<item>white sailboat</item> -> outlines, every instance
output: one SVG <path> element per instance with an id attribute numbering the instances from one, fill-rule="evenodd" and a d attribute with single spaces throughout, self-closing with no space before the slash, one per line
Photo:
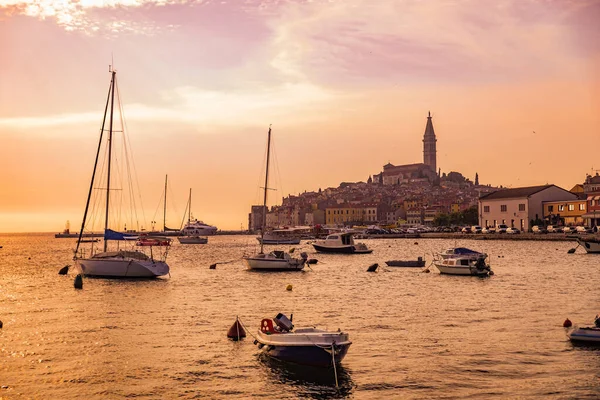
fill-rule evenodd
<path id="1" fill-rule="evenodd" d="M 74 258 L 75 263 L 84 275 L 102 277 L 150 278 L 169 274 L 169 267 L 166 260 L 170 239 L 162 237 L 153 237 L 145 235 L 121 233 L 109 228 L 111 191 L 116 189 L 111 187 L 111 168 L 113 144 L 113 133 L 118 131 L 113 129 L 116 79 L 116 71 L 111 68 L 111 78 L 97 152 L 87 200 Z M 94 248 L 94 243 L 91 244 L 92 248 L 87 253 L 80 248 L 82 241 L 90 207 L 95 208 L 100 202 L 91 203 L 95 183 L 107 185 L 104 189 L 106 193 L 104 228 L 104 241 L 102 251 Z M 101 182 L 96 176 L 99 172 L 98 160 L 101 153 L 109 103 L 110 109 L 108 136 L 105 147 L 107 158 L 106 180 Z M 108 241 L 117 241 L 116 249 L 108 250 Z M 122 240 L 125 249 L 120 248 Z M 147 249 L 148 254 L 139 249 Z"/>
<path id="2" fill-rule="evenodd" d="M 181 232 L 181 236 L 178 237 L 179 242 L 182 244 L 204 244 L 208 243 L 208 238 L 200 235 L 201 230 L 195 229 L 193 227 L 191 216 L 191 198 L 192 190 L 190 187 L 189 197 L 187 206 L 188 212 L 188 223 Z"/>
<path id="3" fill-rule="evenodd" d="M 264 241 L 263 241 L 266 223 L 266 212 L 263 212 L 263 218 L 261 230 L 260 251 L 258 254 L 248 257 L 244 257 L 244 260 L 250 270 L 277 271 L 302 270 L 306 264 L 307 258 L 306 253 L 303 253 L 301 258 L 296 258 L 284 251 L 272 251 L 268 253 L 264 253 Z M 263 210 L 266 210 L 267 200 L 268 181 L 271 135 L 271 127 L 269 127 L 268 135 L 266 167 L 264 193 Z"/>

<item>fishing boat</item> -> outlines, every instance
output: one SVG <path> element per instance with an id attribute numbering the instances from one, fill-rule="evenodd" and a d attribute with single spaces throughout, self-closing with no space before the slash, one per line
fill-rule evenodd
<path id="1" fill-rule="evenodd" d="M 204 226 L 200 227 L 196 225 L 202 224 L 205 225 L 200 221 L 196 220 L 192 223 L 191 210 L 192 189 L 190 187 L 188 202 L 187 206 L 188 216 L 188 223 L 181 232 L 181 236 L 178 237 L 179 242 L 182 244 L 204 244 L 208 243 L 208 238 L 205 236 L 201 236 L 200 232 L 206 232 L 211 230 Z M 215 232 L 217 227 L 212 227 L 215 228 Z"/>
<path id="2" fill-rule="evenodd" d="M 368 248 L 365 243 L 355 243 L 353 237 L 354 233 L 350 232 L 346 232 L 344 233 L 337 233 L 328 235 L 325 240 L 317 240 L 313 245 L 316 251 L 320 252 L 331 253 L 364 254 L 372 253 L 373 250 Z"/>
<path id="3" fill-rule="evenodd" d="M 600 253 L 600 240 L 596 238 L 588 237 L 590 238 L 581 238 L 577 237 L 576 240 L 577 241 L 579 245 L 583 247 L 587 253 Z"/>
<path id="4" fill-rule="evenodd" d="M 434 259 L 433 263 L 440 272 L 442 274 L 453 275 L 484 276 L 493 275 L 493 272 L 490 267 L 485 261 L 485 258 L 477 258 L 475 259 L 470 256 L 453 256 L 455 257 L 439 258 Z"/>
<path id="5" fill-rule="evenodd" d="M 163 238 L 155 238 L 148 236 L 141 237 L 136 234 L 119 232 L 110 228 L 110 216 L 120 215 L 120 212 L 111 210 L 111 191 L 117 189 L 112 187 L 111 170 L 114 154 L 113 150 L 115 138 L 114 133 L 124 132 L 124 126 L 119 130 L 114 128 L 115 97 L 120 98 L 115 94 L 116 88 L 116 71 L 110 68 L 111 78 L 94 166 L 81 227 L 74 255 L 74 262 L 83 275 L 101 277 L 152 278 L 166 275 L 170 272 L 166 259 L 171 239 Z M 100 204 L 101 200 L 105 200 L 103 246 L 96 246 L 91 242 L 91 249 L 87 252 L 80 246 L 88 220 L 88 213 L 91 204 Z M 106 171 L 99 169 L 99 160 L 101 153 L 107 156 L 105 161 Z M 91 198 L 99 196 L 105 192 L 105 199 L 96 199 L 93 203 Z M 123 199 L 118 198 L 112 202 L 122 205 Z M 107 113 L 109 109 L 108 130 L 104 131 L 107 121 Z M 102 218 L 90 218 L 89 224 L 93 225 L 94 221 Z M 115 249 L 109 249 L 109 241 L 114 244 Z M 104 186 L 94 192 L 95 185 Z M 122 119 L 121 104 L 118 108 Z M 126 162 L 127 169 L 130 163 Z"/>
<path id="6" fill-rule="evenodd" d="M 266 318 L 262 320 L 256 336 L 255 344 L 267 355 L 279 360 L 298 364 L 321 367 L 328 367 L 341 362 L 346 355 L 352 343 L 349 338 L 349 334 L 339 330 L 334 332 L 318 329 L 314 327 L 300 328 L 295 329 L 291 319 L 287 318 L 284 314 L 279 313 L 275 318 L 271 319 Z"/>
<path id="7" fill-rule="evenodd" d="M 396 260 L 386 261 L 386 265 L 390 267 L 421 267 L 421 268 L 425 266 L 425 261 L 422 257 L 418 257 L 418 259 L 416 260 Z"/>
<path id="8" fill-rule="evenodd" d="M 600 317 L 596 314 L 593 327 L 580 327 L 576 325 L 568 331 L 567 335 L 572 342 L 582 343 L 599 344 L 600 346 Z"/>
<path id="9" fill-rule="evenodd" d="M 302 270 L 306 263 L 308 257 L 306 253 L 302 253 L 300 258 L 293 257 L 291 254 L 284 251 L 272 251 L 268 253 L 264 253 L 264 242 L 260 240 L 260 253 L 250 256 L 244 258 L 244 260 L 250 270 L 274 271 L 285 271 Z M 264 193 L 263 198 L 263 209 L 267 210 L 267 193 L 268 187 L 269 165 L 271 137 L 271 127 L 269 127 L 267 143 L 267 151 L 265 175 Z M 261 239 L 264 237 L 266 222 L 266 213 L 264 211 L 261 229 Z"/>

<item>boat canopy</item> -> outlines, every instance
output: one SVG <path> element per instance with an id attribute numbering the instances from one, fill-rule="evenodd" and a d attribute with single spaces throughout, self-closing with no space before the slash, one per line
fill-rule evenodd
<path id="1" fill-rule="evenodd" d="M 461 247 L 457 248 L 455 248 L 453 254 L 462 255 L 481 254 L 483 253 L 476 251 L 467 248 Z"/>

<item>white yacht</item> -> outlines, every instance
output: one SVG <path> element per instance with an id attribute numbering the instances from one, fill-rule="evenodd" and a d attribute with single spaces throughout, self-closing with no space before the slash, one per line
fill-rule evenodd
<path id="1" fill-rule="evenodd" d="M 344 233 L 329 234 L 325 240 L 319 240 L 312 244 L 317 252 L 337 253 L 358 254 L 367 254 L 372 252 L 373 250 L 368 248 L 365 243 L 355 243 L 353 239 L 353 233 L 349 232 Z"/>
<path id="2" fill-rule="evenodd" d="M 203 222 L 195 219 L 189 221 L 184 227 L 181 232 L 181 236 L 194 236 L 203 235 L 201 236 L 213 235 L 217 232 L 218 228 L 214 226 L 209 225 Z"/>

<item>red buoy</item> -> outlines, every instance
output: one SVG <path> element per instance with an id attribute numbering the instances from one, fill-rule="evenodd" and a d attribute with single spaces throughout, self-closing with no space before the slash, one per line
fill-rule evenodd
<path id="1" fill-rule="evenodd" d="M 567 328 L 572 326 L 572 323 L 568 318 L 564 321 L 563 326 L 563 327 Z"/>
<path id="2" fill-rule="evenodd" d="M 236 341 L 246 337 L 246 333 L 240 322 L 238 318 L 236 318 L 236 320 L 227 333 L 227 337 Z"/>

